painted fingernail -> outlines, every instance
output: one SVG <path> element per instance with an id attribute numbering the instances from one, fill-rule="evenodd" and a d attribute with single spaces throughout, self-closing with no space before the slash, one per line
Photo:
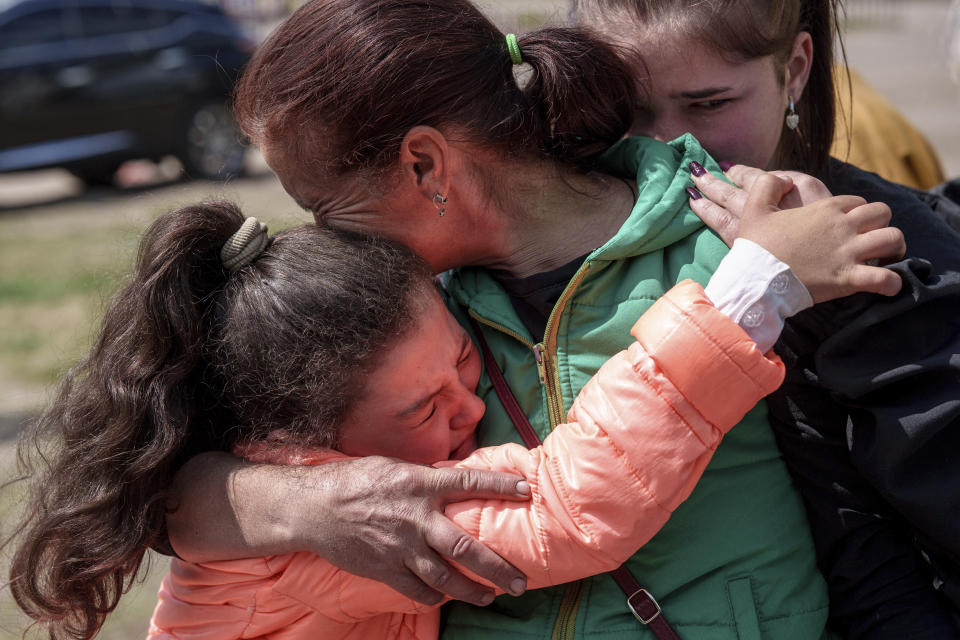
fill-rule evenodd
<path id="1" fill-rule="evenodd" d="M 495 598 L 495 594 L 490 592 L 486 592 L 480 597 L 479 602 L 479 606 L 486 606 L 492 603 Z"/>
<path id="2" fill-rule="evenodd" d="M 697 177 L 704 176 L 705 170 L 701 164 L 695 161 L 689 163 L 689 168 L 692 174 Z"/>
<path id="3" fill-rule="evenodd" d="M 517 596 L 523 594 L 526 588 L 526 580 L 523 578 L 515 578 L 510 584 L 510 593 Z"/>
<path id="4" fill-rule="evenodd" d="M 517 483 L 516 488 L 517 493 L 521 495 L 530 496 L 530 485 L 526 480 L 522 480 Z"/>
<path id="5" fill-rule="evenodd" d="M 726 172 L 735 165 L 735 163 L 724 161 L 719 161 L 718 165 L 722 171 Z"/>
<path id="6" fill-rule="evenodd" d="M 694 200 L 698 200 L 702 198 L 702 194 L 694 187 L 686 187 L 686 191 L 689 197 Z"/>

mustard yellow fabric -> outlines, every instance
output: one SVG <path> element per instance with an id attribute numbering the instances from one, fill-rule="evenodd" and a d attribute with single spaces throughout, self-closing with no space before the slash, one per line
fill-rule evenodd
<path id="1" fill-rule="evenodd" d="M 837 127 L 831 155 L 894 182 L 921 189 L 928 189 L 944 181 L 943 169 L 936 153 L 929 141 L 891 104 L 856 72 L 849 71 L 849 83 L 846 69 L 843 65 L 836 67 L 837 95 Z"/>

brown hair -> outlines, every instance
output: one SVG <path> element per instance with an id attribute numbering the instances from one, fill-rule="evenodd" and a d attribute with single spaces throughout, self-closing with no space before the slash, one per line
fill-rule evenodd
<path id="1" fill-rule="evenodd" d="M 51 637 L 91 638 L 136 576 L 148 547 L 164 544 L 167 490 L 177 465 L 193 453 L 212 448 L 228 448 L 237 440 L 264 440 L 280 429 L 287 441 L 322 446 L 337 445 L 337 426 L 361 385 L 361 375 L 375 364 L 374 356 L 411 326 L 424 298 L 414 292 L 432 289 L 430 269 L 409 250 L 389 242 L 312 226 L 280 232 L 258 260 L 230 275 L 220 263 L 219 249 L 244 219 L 231 203 L 214 203 L 181 208 L 159 218 L 144 235 L 133 275 L 111 302 L 92 352 L 64 378 L 55 400 L 40 420 L 36 433 L 21 445 L 22 461 L 29 463 L 28 447 L 35 447 L 32 492 L 10 570 L 12 592 L 19 606 L 37 621 L 48 623 Z"/>
<path id="2" fill-rule="evenodd" d="M 777 158 L 778 166 L 819 174 L 826 167 L 834 137 L 836 109 L 836 91 L 833 71 L 834 55 L 834 41 L 839 35 L 837 20 L 842 7 L 841 0 L 718 0 L 692 2 L 688 0 L 575 0 L 577 15 L 582 19 L 608 12 L 625 15 L 641 23 L 676 30 L 693 39 L 710 44 L 719 51 L 739 55 L 747 59 L 773 55 L 780 62 L 785 63 L 797 34 L 804 30 L 811 34 L 813 45 L 812 66 L 803 99 L 795 105 L 802 125 L 802 136 L 783 125 Z"/>
<path id="3" fill-rule="evenodd" d="M 611 47 L 581 28 L 547 28 L 518 37 L 523 59 L 532 69 L 531 79 L 522 88 L 516 83 L 504 35 L 468 0 L 313 0 L 300 7 L 261 45 L 246 68 L 235 95 L 235 109 L 240 126 L 255 143 L 279 144 L 297 165 L 311 171 L 330 173 L 386 168 L 395 158 L 404 135 L 414 125 L 426 125 L 494 147 L 501 154 L 542 154 L 581 168 L 589 168 L 598 155 L 627 132 L 635 102 L 635 87 L 628 70 Z"/>

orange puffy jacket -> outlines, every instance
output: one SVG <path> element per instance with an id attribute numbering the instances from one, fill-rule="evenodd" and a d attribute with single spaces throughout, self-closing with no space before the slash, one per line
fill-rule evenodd
<path id="1" fill-rule="evenodd" d="M 480 449 L 455 466 L 514 472 L 528 478 L 532 496 L 529 502 L 474 500 L 447 505 L 445 514 L 527 575 L 529 589 L 558 584 L 615 569 L 655 534 L 694 487 L 724 434 L 783 379 L 783 365 L 775 356 L 765 357 L 742 329 L 714 308 L 698 285 L 687 280 L 673 288 L 639 319 L 631 331 L 637 342 L 609 359 L 583 389 L 568 413 L 569 422 L 558 426 L 538 449 L 529 450 L 515 443 Z M 347 574 L 316 555 L 304 552 L 277 556 L 199 564 L 174 560 L 161 588 L 149 634 L 150 638 L 220 640 L 245 638 L 402 639 L 436 640 L 439 632 L 440 609 L 413 602 L 381 583 Z M 346 458 L 333 451 L 271 450 L 255 447 L 243 453 L 257 462 L 313 464 Z"/>

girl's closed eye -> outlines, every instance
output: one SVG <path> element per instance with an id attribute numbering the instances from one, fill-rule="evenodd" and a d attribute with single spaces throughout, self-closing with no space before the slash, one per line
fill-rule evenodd
<path id="1" fill-rule="evenodd" d="M 419 421 L 418 426 L 426 425 L 436 413 L 437 407 L 436 403 L 432 403 L 429 408 L 427 415 L 423 419 Z"/>
<path id="2" fill-rule="evenodd" d="M 694 102 L 689 105 L 692 109 L 703 111 L 714 111 L 723 107 L 733 101 L 729 98 L 718 98 L 714 99 Z"/>

